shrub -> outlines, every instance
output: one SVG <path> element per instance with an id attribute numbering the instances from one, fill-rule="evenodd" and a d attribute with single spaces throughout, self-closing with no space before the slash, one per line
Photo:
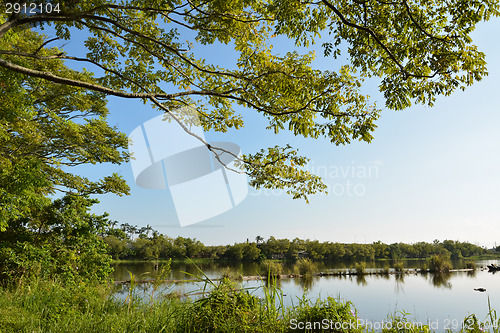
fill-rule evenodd
<path id="1" fill-rule="evenodd" d="M 39 278 L 50 280 L 55 279 L 69 283 L 106 281 L 112 269 L 110 265 L 111 257 L 106 253 L 107 245 L 97 234 L 103 232 L 108 222 L 106 214 L 98 216 L 90 212 L 91 206 L 98 201 L 80 195 L 68 194 L 62 198 L 58 199 L 32 210 L 38 214 L 37 220 L 21 219 L 9 221 L 8 229 L 4 232 L 0 232 L 0 280 L 5 283 L 17 282 L 22 279 Z"/>
<path id="2" fill-rule="evenodd" d="M 404 266 L 404 262 L 400 261 L 398 261 L 394 263 L 394 268 L 396 272 L 403 272 Z"/>
<path id="3" fill-rule="evenodd" d="M 280 277 L 283 272 L 283 266 L 281 262 L 277 262 L 272 260 L 264 260 L 262 263 L 262 276 L 265 277 L 273 277 L 280 278 Z"/>
<path id="4" fill-rule="evenodd" d="M 311 260 L 307 258 L 302 258 L 304 259 L 299 259 L 295 264 L 293 268 L 295 274 L 299 275 L 305 275 L 312 276 L 313 274 L 317 269 L 317 265 Z"/>
<path id="5" fill-rule="evenodd" d="M 364 275 L 366 272 L 366 263 L 364 262 L 359 262 L 355 264 L 355 268 L 356 274 L 360 275 Z"/>
<path id="6" fill-rule="evenodd" d="M 468 260 L 468 261 L 465 262 L 465 266 L 467 269 L 471 269 L 476 270 L 476 267 L 473 261 Z"/>
<path id="7" fill-rule="evenodd" d="M 430 271 L 433 272 L 448 272 L 452 269 L 452 265 L 448 258 L 438 255 L 432 255 L 431 257 L 427 259 L 427 263 Z"/>
<path id="8" fill-rule="evenodd" d="M 259 324 L 259 318 L 254 314 L 259 312 L 259 301 L 257 297 L 250 294 L 248 291 L 237 289 L 235 284 L 227 279 L 223 279 L 207 296 L 194 302 L 188 313 L 189 319 L 180 321 L 186 326 L 180 331 L 193 332 L 242 332 L 255 331 Z"/>
<path id="9" fill-rule="evenodd" d="M 313 305 L 311 301 L 304 296 L 299 302 L 299 304 L 289 312 L 289 318 L 292 318 L 288 331 L 291 332 L 303 331 L 312 332 L 339 332 L 344 331 L 340 325 L 347 323 L 353 323 L 353 329 L 347 330 L 350 332 L 363 332 L 363 327 L 357 325 L 357 318 L 351 302 L 340 302 L 329 296 L 326 300 L 317 300 Z M 295 330 L 293 324 L 297 322 L 316 324 L 320 323 L 323 325 L 318 325 L 305 330 Z M 329 326 L 324 328 L 323 324 L 327 321 Z M 336 323 L 338 324 L 336 328 Z"/>

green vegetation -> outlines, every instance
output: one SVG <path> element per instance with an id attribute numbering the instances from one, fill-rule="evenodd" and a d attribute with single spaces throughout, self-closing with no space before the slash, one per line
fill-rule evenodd
<path id="1" fill-rule="evenodd" d="M 265 240 L 258 236 L 258 242 L 251 242 L 237 243 L 230 245 L 207 246 L 195 239 L 180 237 L 174 239 L 146 227 L 141 228 L 125 224 L 117 227 L 114 221 L 112 226 L 103 233 L 103 239 L 108 245 L 108 252 L 114 259 L 125 260 L 162 260 L 170 258 L 182 260 L 188 257 L 194 259 L 221 259 L 241 261 L 259 261 L 267 259 L 276 259 L 295 260 L 302 259 L 357 262 L 397 258 L 401 260 L 430 258 L 434 254 L 447 256 L 453 259 L 457 259 L 487 253 L 485 249 L 479 246 L 465 242 L 447 240 L 440 242 L 436 240 L 432 243 L 420 242 L 413 244 L 398 243 L 388 244 L 377 242 L 370 244 L 348 244 L 332 242 L 320 242 L 316 240 L 304 240 L 297 238 L 290 240 L 271 237 Z"/>
<path id="2" fill-rule="evenodd" d="M 8 15 L 5 2 L 0 13 L 0 76 L 7 81 L 1 93 L 9 104 L 4 110 L 16 110 L 6 118 L 8 124 L 17 123 L 19 112 L 31 112 L 30 107 L 46 99 L 22 93 L 26 85 L 34 87 L 40 82 L 42 93 L 50 93 L 47 87 L 52 87 L 55 94 L 65 96 L 68 91 L 102 102 L 106 96 L 140 100 L 161 111 L 170 113 L 178 107 L 192 105 L 200 118 L 203 129 L 221 132 L 244 127 L 245 113 L 257 113 L 267 120 L 266 128 L 276 133 L 287 131 L 305 138 L 324 138 L 336 145 L 345 145 L 355 140 L 371 142 L 381 110 L 360 91 L 365 78 L 374 76 L 382 80 L 378 86 L 387 109 L 402 110 L 415 103 L 432 106 L 439 95 L 448 96 L 457 89 L 465 89 L 487 75 L 485 56 L 473 43 L 471 35 L 477 25 L 500 15 L 497 1 L 479 1 L 457 0 L 452 4 L 420 0 L 400 3 L 376 1 L 368 5 L 363 1 L 327 0 L 312 2 L 224 0 L 204 1 L 173 0 L 164 2 L 131 0 L 120 3 L 110 0 L 92 0 L 80 1 L 60 0 L 57 11 L 27 15 L 23 13 Z M 264 148 L 239 159 L 241 169 L 248 174 L 252 187 L 285 189 L 294 198 L 302 198 L 327 189 L 321 179 L 303 169 L 308 160 L 289 145 Z M 61 146 L 34 131 L 29 139 L 49 145 L 51 150 L 83 154 L 84 160 L 72 161 L 73 156 L 55 156 L 44 161 L 56 165 L 67 157 L 69 163 L 99 163 L 120 160 L 109 145 L 121 146 L 123 137 L 116 138 L 115 131 L 101 132 L 107 124 L 100 119 L 90 123 L 87 135 L 66 126 L 57 135 L 76 138 L 75 145 Z M 9 166 L 10 171 L 31 184 L 37 181 L 32 176 L 46 172 L 36 166 L 39 150 L 30 150 L 27 156 L 9 148 L 5 153 L 17 152 L 13 157 L 25 159 L 20 165 Z M 15 209 L 4 209 L 0 227 L 6 228 L 7 219 L 19 217 L 31 202 L 19 203 L 12 190 L 5 198 Z M 235 60 L 223 65 L 207 61 L 204 52 L 208 46 L 234 55 Z M 77 30 L 83 49 L 81 54 L 68 54 L 66 50 L 51 46 L 56 41 L 69 41 Z M 55 105 L 65 107 L 66 122 L 73 111 L 86 109 L 95 112 L 84 103 L 62 97 Z M 315 68 L 312 60 L 320 53 L 332 60 L 332 68 L 323 71 Z M 278 53 L 272 49 L 275 37 L 288 41 L 288 52 Z M 78 62 L 90 70 L 72 70 L 62 65 Z M 51 26 L 54 39 L 33 32 Z M 61 169 L 56 166 L 55 178 L 65 178 L 70 183 L 76 179 L 62 177 Z M 217 156 L 221 152 L 204 141 L 208 150 Z M 116 185 L 118 178 L 114 176 L 106 185 Z M 325 37 L 329 38 L 321 46 L 314 44 Z M 235 105 L 245 108 L 245 112 L 238 114 Z M 27 198 L 38 199 L 45 192 Z M 27 128 L 43 119 L 37 118 Z M 33 120 L 29 114 L 22 119 Z"/>
<path id="3" fill-rule="evenodd" d="M 269 259 L 353 260 L 431 258 L 430 264 L 440 270 L 447 265 L 438 258 L 459 258 L 485 254 L 485 250 L 471 244 L 451 241 L 411 244 L 353 244 L 255 237 L 256 241 L 223 246 L 206 246 L 194 239 L 161 235 L 148 227 L 141 228 L 109 221 L 106 216 L 90 213 L 96 195 L 110 193 L 126 195 L 130 189 L 117 173 L 92 180 L 77 174 L 73 167 L 103 163 L 120 164 L 129 160 L 126 135 L 108 124 L 107 97 L 137 99 L 175 118 L 174 109 L 192 104 L 204 130 L 223 132 L 244 127 L 244 117 L 236 112 L 235 105 L 264 116 L 267 128 L 275 133 L 286 131 L 305 138 L 324 138 L 339 146 L 358 140 L 370 143 L 381 111 L 360 91 L 364 77 L 377 76 L 387 109 L 405 109 L 413 103 L 432 105 L 437 97 L 471 85 L 486 75 L 485 55 L 476 48 L 470 36 L 476 25 L 500 14 L 498 3 L 457 0 L 454 5 L 421 1 L 394 3 L 379 1 L 320 1 L 316 2 L 219 0 L 210 1 L 94 0 L 79 1 L 61 0 L 52 13 L 7 13 L 7 2 L 0 3 L 0 154 L 0 330 L 7 332 L 243 332 L 288 331 L 290 319 L 330 319 L 336 323 L 356 318 L 349 304 L 330 299 L 313 303 L 304 300 L 295 308 L 285 309 L 278 289 L 267 287 L 263 301 L 225 280 L 197 301 L 158 298 L 160 284 L 154 284 L 152 298 L 143 301 L 134 294 L 135 277 L 131 276 L 131 291 L 125 300 L 111 297 L 107 284 L 111 258 L 133 260 L 163 260 L 193 258 L 262 261 L 269 276 L 281 274 L 281 264 Z M 284 189 L 296 200 L 327 189 L 319 177 L 304 170 L 308 160 L 288 145 L 264 148 L 236 160 L 254 188 Z M 349 65 L 335 64 L 338 70 L 321 71 L 313 68 L 314 50 L 301 54 L 298 47 L 313 47 L 316 40 L 328 34 L 330 41 L 317 48 L 326 56 L 338 59 L 343 49 Z M 224 69 L 203 59 L 203 48 L 208 46 L 233 53 L 237 60 Z M 62 45 L 78 30 L 86 54 L 73 55 L 58 47 L 51 47 L 56 40 Z M 290 40 L 290 52 L 275 54 L 272 47 L 274 36 Z M 298 262 L 298 270 L 308 274 L 314 265 L 308 260 Z M 203 142 L 216 159 L 221 153 L 219 149 Z M 74 60 L 90 70 L 72 68 Z M 167 263 L 157 275 L 164 276 L 169 272 Z M 55 38 L 40 34 L 49 29 Z"/>
<path id="4" fill-rule="evenodd" d="M 428 269 L 432 272 L 447 273 L 453 268 L 451 262 L 448 257 L 441 255 L 432 255 L 431 257 L 427 259 L 427 265 Z"/>
<path id="5" fill-rule="evenodd" d="M 99 201 L 88 196 L 97 194 L 112 193 L 121 195 L 128 194 L 129 188 L 117 173 L 94 180 L 71 173 L 71 167 L 84 164 L 111 163 L 119 164 L 128 160 L 126 135 L 107 123 L 106 99 L 104 94 L 93 91 L 86 91 L 74 86 L 62 85 L 36 77 L 13 72 L 0 65 L 0 276 L 0 280 L 18 280 L 21 276 L 34 275 L 70 281 L 86 281 L 105 280 L 110 272 L 109 257 L 101 235 L 108 223 L 106 214 L 100 216 L 90 213 L 91 206 Z M 61 52 L 55 49 L 49 50 L 41 47 L 47 38 L 29 29 L 14 29 L 14 31 L 0 33 L 0 50 L 23 50 L 31 52 L 37 51 L 37 56 L 44 57 Z M 67 67 L 62 59 L 56 57 L 49 62 L 33 61 L 29 58 L 15 59 L 3 53 L 1 61 L 13 61 L 20 66 L 30 66 L 33 70 L 52 71 L 85 82 L 92 81 L 92 73 L 85 71 L 78 72 Z M 6 17 L 3 10 L 0 19 L 2 27 Z"/>
<path id="6" fill-rule="evenodd" d="M 356 324 L 352 327 L 344 330 L 338 328 L 343 323 L 357 323 L 356 311 L 352 303 L 340 301 L 330 297 L 312 302 L 304 295 L 294 307 L 283 307 L 283 293 L 273 285 L 264 286 L 264 297 L 256 297 L 252 290 L 242 289 L 235 283 L 225 279 L 216 283 L 207 279 L 210 288 L 204 296 L 195 300 L 164 297 L 155 289 L 149 299 L 136 295 L 133 285 L 126 300 L 111 296 L 112 289 L 107 284 L 83 284 L 68 286 L 56 281 L 37 280 L 23 281 L 19 285 L 8 288 L 0 288 L 0 331 L 6 333 L 29 332 L 152 332 L 324 332 L 376 332 L 373 328 Z M 417 326 L 408 319 L 408 314 L 402 313 L 388 318 L 386 327 L 381 332 L 432 332 L 427 326 Z M 490 309 L 488 316 L 484 322 L 479 321 L 473 314 L 465 319 L 465 327 L 460 332 L 480 333 L 499 324 L 495 310 Z M 299 325 L 306 322 L 318 324 L 307 329 Z M 325 319 L 328 323 L 326 327 L 321 325 Z"/>
<path id="7" fill-rule="evenodd" d="M 467 269 L 471 269 L 476 270 L 476 266 L 474 262 L 471 260 L 467 260 L 465 263 L 466 270 Z"/>
<path id="8" fill-rule="evenodd" d="M 359 262 L 355 264 L 355 270 L 356 274 L 360 275 L 364 275 L 366 272 L 366 263 L 364 262 Z"/>
<path id="9" fill-rule="evenodd" d="M 351 311 L 352 307 L 350 303 L 342 303 L 330 298 L 312 303 L 304 299 L 295 308 L 284 308 L 277 300 L 276 295 L 279 291 L 272 287 L 263 299 L 253 295 L 247 290 L 242 290 L 227 279 L 215 285 L 207 295 L 195 301 L 159 298 L 151 302 L 134 296 L 123 300 L 107 296 L 110 290 L 102 286 L 83 285 L 69 288 L 57 282 L 39 282 L 21 285 L 14 290 L 0 289 L 0 331 L 8 333 L 13 332 L 169 332 L 288 332 L 291 319 L 327 319 L 337 322 L 356 320 Z"/>
<path id="10" fill-rule="evenodd" d="M 280 276 L 284 273 L 283 270 L 283 266 L 281 262 L 273 260 L 264 260 L 262 263 L 262 269 L 261 276 L 265 278 L 268 277 L 273 277 L 280 278 Z"/>
<path id="11" fill-rule="evenodd" d="M 293 271 L 295 275 L 311 276 L 312 274 L 316 272 L 317 268 L 315 263 L 311 260 L 307 258 L 301 258 L 294 264 Z"/>
<path id="12" fill-rule="evenodd" d="M 404 268 L 404 262 L 400 261 L 397 261 L 396 263 L 395 261 L 393 265 L 396 272 L 403 272 Z"/>
<path id="13" fill-rule="evenodd" d="M 384 266 L 384 268 L 382 268 L 381 272 L 382 274 L 386 274 L 386 275 L 390 273 L 390 267 L 388 266 Z"/>

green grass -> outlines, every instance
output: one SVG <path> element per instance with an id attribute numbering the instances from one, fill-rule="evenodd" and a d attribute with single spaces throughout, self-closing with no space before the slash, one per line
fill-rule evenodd
<path id="1" fill-rule="evenodd" d="M 500 253 L 488 253 L 484 254 L 475 256 L 471 256 L 463 259 L 476 260 L 487 260 L 496 259 L 500 259 Z"/>
<path id="2" fill-rule="evenodd" d="M 356 262 L 355 268 L 356 274 L 360 275 L 364 275 L 366 272 L 366 263 L 364 262 L 358 262 L 357 264 Z"/>
<path id="3" fill-rule="evenodd" d="M 0 332 L 64 332 L 225 332 L 350 332 L 354 333 L 375 332 L 373 328 L 359 325 L 357 314 L 353 304 L 332 298 L 312 301 L 304 295 L 294 306 L 285 307 L 281 290 L 273 283 L 262 286 L 264 297 L 257 297 L 254 293 L 254 289 L 243 289 L 236 283 L 226 279 L 217 282 L 210 280 L 202 271 L 198 277 L 205 285 L 207 293 L 198 300 L 166 298 L 157 293 L 149 298 L 137 296 L 133 285 L 126 299 L 113 298 L 111 286 L 100 284 L 93 285 L 77 284 L 69 286 L 56 281 L 44 281 L 36 280 L 0 289 Z M 412 326 L 407 313 L 400 312 L 388 317 L 385 321 L 392 323 L 381 332 L 403 332 L 414 333 L 432 331 L 426 326 Z M 490 308 L 490 313 L 483 323 L 473 315 L 466 318 L 466 327 L 459 332 L 484 332 L 493 324 L 500 324 L 495 311 Z M 356 323 L 354 326 L 343 330 L 338 328 L 344 323 Z M 311 323 L 311 326 L 300 329 L 300 323 Z"/>

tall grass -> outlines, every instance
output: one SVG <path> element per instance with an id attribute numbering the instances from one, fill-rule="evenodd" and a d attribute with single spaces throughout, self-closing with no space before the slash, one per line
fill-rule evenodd
<path id="1" fill-rule="evenodd" d="M 297 261 L 293 267 L 293 271 L 295 275 L 304 275 L 311 276 L 316 272 L 317 268 L 317 266 L 311 259 L 307 258 L 302 258 L 298 260 Z"/>
<path id="2" fill-rule="evenodd" d="M 15 286 L 0 288 L 0 332 L 166 332 L 350 332 L 354 333 L 380 331 L 360 322 L 353 304 L 329 297 L 324 300 L 311 301 L 305 294 L 299 299 L 297 304 L 288 307 L 284 307 L 283 294 L 276 284 L 270 283 L 263 286 L 263 297 L 259 297 L 254 294 L 254 288 L 243 288 L 238 284 L 228 279 L 213 281 L 200 270 L 199 280 L 204 283 L 204 295 L 195 301 L 188 299 L 170 299 L 158 297 L 158 287 L 152 290 L 152 298 L 137 297 L 133 289 L 125 300 L 112 296 L 112 286 L 103 284 L 87 285 L 83 283 L 72 285 L 65 285 L 58 281 L 33 280 L 20 283 Z M 489 314 L 485 321 L 481 322 L 473 315 L 466 318 L 464 327 L 461 332 L 481 332 L 493 329 L 493 333 L 499 333 L 498 327 L 500 323 L 495 310 L 491 309 L 488 297 Z M 411 325 L 407 318 L 407 314 L 402 312 L 389 317 L 390 324 L 381 330 L 385 333 L 400 332 L 430 332 L 429 327 Z M 298 322 L 319 324 L 309 329 L 294 329 L 294 325 Z M 343 323 L 355 323 L 345 330 L 337 328 Z"/>
<path id="3" fill-rule="evenodd" d="M 364 262 L 359 262 L 355 264 L 355 270 L 356 274 L 360 275 L 364 275 L 366 272 L 366 263 Z"/>
<path id="4" fill-rule="evenodd" d="M 34 282 L 10 289 L 0 289 L 0 332 L 162 332 L 289 332 L 291 320 L 327 319 L 333 322 L 353 319 L 350 303 L 341 303 L 330 298 L 325 301 L 311 302 L 304 297 L 297 306 L 288 308 L 283 305 L 283 292 L 273 284 L 264 286 L 264 297 L 258 297 L 249 289 L 239 287 L 235 282 L 225 279 L 215 282 L 202 275 L 201 279 L 210 287 L 205 295 L 195 301 L 159 298 L 149 299 L 136 296 L 132 289 L 126 300 L 110 296 L 111 291 L 110 286 L 100 285 L 83 285 L 68 287 L 56 281 L 42 281 Z"/>
<path id="5" fill-rule="evenodd" d="M 404 262 L 402 261 L 395 261 L 393 265 L 396 272 L 403 272 L 404 268 Z"/>
<path id="6" fill-rule="evenodd" d="M 465 263 L 465 267 L 468 269 L 476 270 L 476 266 L 474 262 L 470 260 L 467 260 Z"/>
<path id="7" fill-rule="evenodd" d="M 0 332 L 146 332 L 165 332 L 172 331 L 167 328 L 176 327 L 172 315 L 183 308 L 180 304 L 172 301 L 162 302 L 146 303 L 137 298 L 131 297 L 126 301 L 110 296 L 111 290 L 109 286 L 103 285 L 81 285 L 68 287 L 56 281 L 33 281 L 28 284 L 24 284 L 14 289 L 0 289 Z"/>
<path id="8" fill-rule="evenodd" d="M 447 258 L 443 256 L 436 255 L 432 255 L 431 257 L 427 259 L 427 265 L 430 271 L 433 272 L 438 272 L 445 273 L 449 272 L 452 268 L 452 264 L 450 260 Z"/>
<path id="9" fill-rule="evenodd" d="M 261 265 L 262 267 L 261 274 L 263 277 L 272 278 L 280 278 L 283 273 L 283 265 L 281 262 L 270 260 L 264 260 Z"/>

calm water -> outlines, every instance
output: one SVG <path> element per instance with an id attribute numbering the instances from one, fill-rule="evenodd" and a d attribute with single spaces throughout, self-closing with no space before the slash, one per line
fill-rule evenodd
<path id="1" fill-rule="evenodd" d="M 307 297 L 313 300 L 330 296 L 353 302 L 357 310 L 360 319 L 375 325 L 390 315 L 400 311 L 409 313 L 408 318 L 417 323 L 431 323 L 436 331 L 443 331 L 447 328 L 454 329 L 468 315 L 474 313 L 483 321 L 488 313 L 488 295 L 490 299 L 492 308 L 500 310 L 500 273 L 494 274 L 479 269 L 475 272 L 454 272 L 447 275 L 422 274 L 343 276 L 314 277 L 308 280 L 295 279 L 282 279 L 278 285 L 286 296 L 284 300 L 286 305 L 298 304 L 297 298 L 307 293 Z M 211 278 L 216 278 L 227 272 L 244 275 L 256 275 L 258 263 L 232 265 L 212 263 L 197 265 Z M 129 280 L 129 270 L 140 280 L 155 277 L 154 265 L 150 263 L 134 263 L 132 264 L 116 264 L 113 278 L 117 281 Z M 183 273 L 200 274 L 195 266 L 188 264 L 172 264 L 171 279 L 188 279 L 193 278 Z M 200 290 L 204 284 L 188 283 L 164 285 L 165 292 L 174 291 L 185 293 Z M 323 264 L 318 267 L 318 271 L 325 271 L 350 268 L 349 264 Z M 254 294 L 262 297 L 261 283 L 257 281 L 246 281 L 241 284 L 246 287 L 255 287 Z M 136 289 L 146 297 L 152 294 L 149 285 L 145 284 Z M 377 262 L 367 264 L 368 268 L 381 268 L 388 263 Z M 490 263 L 500 264 L 497 260 L 476 262 L 477 267 L 485 266 Z M 128 285 L 119 286 L 118 295 L 127 295 Z M 407 268 L 419 268 L 422 262 L 406 262 Z M 482 293 L 472 290 L 479 287 L 486 288 L 486 292 Z"/>

